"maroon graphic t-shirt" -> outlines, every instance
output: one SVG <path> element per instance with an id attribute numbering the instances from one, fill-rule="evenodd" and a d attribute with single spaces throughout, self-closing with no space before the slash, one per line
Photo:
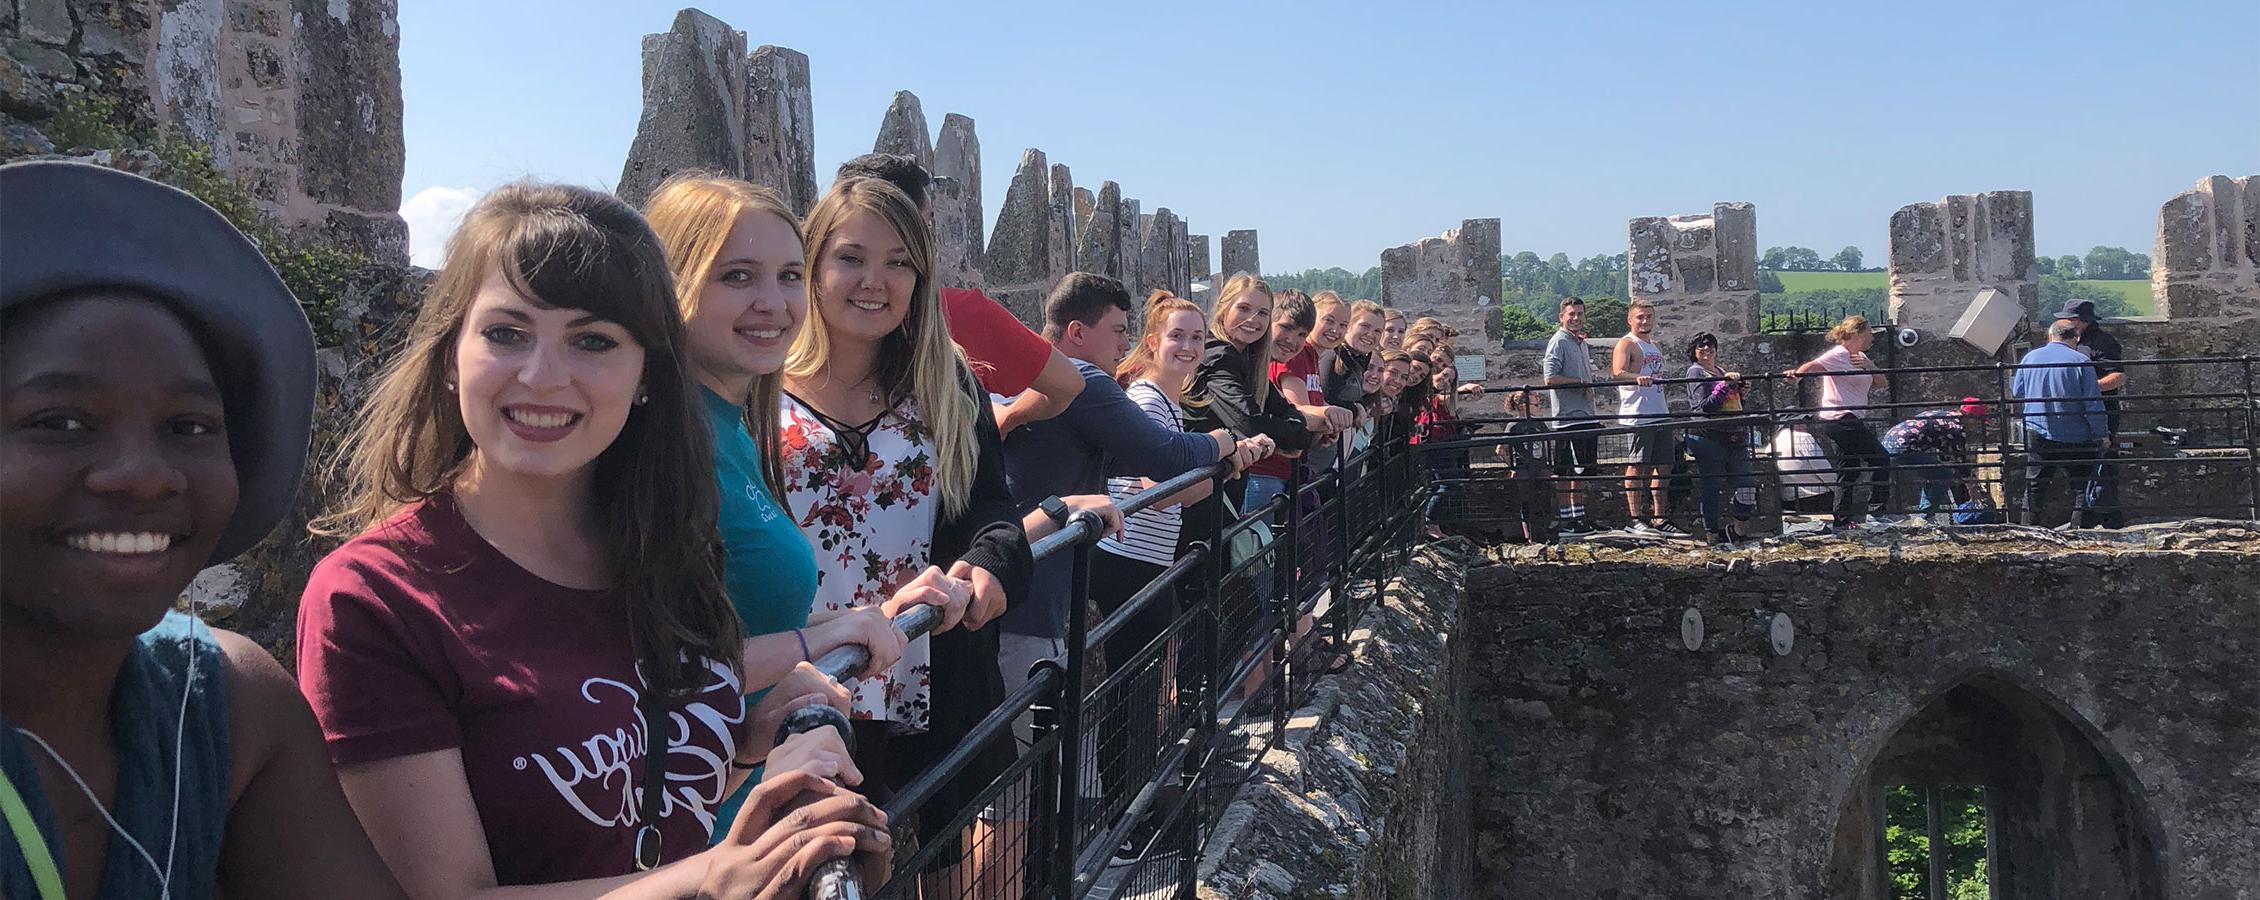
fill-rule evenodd
<path id="1" fill-rule="evenodd" d="M 696 694 L 672 704 L 659 739 L 648 735 L 638 705 L 644 685 L 636 671 L 623 598 L 618 591 L 569 589 L 541 579 L 514 563 L 476 533 L 446 496 L 412 505 L 323 559 L 309 577 L 297 620 L 297 677 L 320 722 L 333 759 L 340 766 L 449 749 L 459 749 L 500 885 L 547 883 L 632 874 L 647 746 L 664 745 L 666 781 L 660 815 L 664 860 L 680 859 L 705 848 L 745 718 L 738 675 L 720 663 L 708 664 Z"/>

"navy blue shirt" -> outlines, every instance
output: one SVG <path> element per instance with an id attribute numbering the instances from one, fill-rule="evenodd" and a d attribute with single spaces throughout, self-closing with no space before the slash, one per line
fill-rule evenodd
<path id="1" fill-rule="evenodd" d="M 1020 426 L 1004 441 L 1005 468 L 1015 506 L 1025 513 L 1049 497 L 1107 493 L 1106 477 L 1113 475 L 1163 480 L 1219 459 L 1216 441 L 1206 432 L 1185 432 L 1165 428 L 1148 417 L 1109 374 L 1088 362 L 1073 360 L 1086 385 L 1063 413 L 1051 419 Z M 1064 551 L 1036 564 L 1027 600 L 1010 606 L 1001 619 L 1003 630 L 1017 634 L 1054 638 L 1064 636 L 1071 577 L 1071 556 Z"/>

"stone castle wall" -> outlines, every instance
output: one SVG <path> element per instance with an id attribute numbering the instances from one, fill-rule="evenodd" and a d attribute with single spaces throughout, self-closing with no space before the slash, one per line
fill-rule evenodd
<path id="1" fill-rule="evenodd" d="M 1981 194 L 1947 196 L 1942 201 L 1913 204 L 1898 210 L 1891 218 L 1889 234 L 1890 316 L 1894 325 L 1914 328 L 1935 340 L 1944 338 L 1972 300 L 1982 289 L 1995 288 L 2018 300 L 2029 324 L 2039 315 L 2038 277 L 2033 268 L 2034 253 L 2032 199 L 2029 191 L 1994 191 Z"/>
<path id="2" fill-rule="evenodd" d="M 1460 332 L 1457 345 L 1461 354 L 1479 353 L 1485 357 L 1485 372 L 1461 371 L 1462 380 L 1483 380 L 1503 370 L 1506 360 L 1505 345 L 1487 335 L 1490 318 L 1496 315 L 1501 286 L 1500 219 L 1466 219 L 1458 229 L 1381 252 L 1381 297 L 1377 298 L 1383 305 L 1405 311 L 1411 317 L 1431 316 Z"/>
<path id="3" fill-rule="evenodd" d="M 1686 341 L 1698 332 L 1712 332 L 1723 342 L 1759 330 L 1758 255 L 1754 206 L 1747 203 L 1717 203 L 1710 214 L 1635 218 L 1628 225 L 1627 275 L 1630 295 L 1656 303 L 1655 339 L 1675 361 Z"/>
<path id="4" fill-rule="evenodd" d="M 2170 199 L 2161 209 L 2153 263 L 2153 289 L 2159 312 L 2172 319 L 2250 322 L 2260 318 L 2260 175 L 2237 178 L 2214 176 L 2199 180 L 2195 189 Z"/>
<path id="5" fill-rule="evenodd" d="M 37 128 L 63 108 L 95 98 L 113 105 L 113 124 L 129 131 L 171 130 L 209 148 L 220 166 L 246 183 L 263 210 L 291 228 L 349 245 L 383 262 L 406 263 L 406 226 L 398 216 L 403 162 L 397 14 L 393 0 L 139 0 L 21 0 L 0 13 L 0 126 L 9 156 L 72 150 L 54 146 Z"/>

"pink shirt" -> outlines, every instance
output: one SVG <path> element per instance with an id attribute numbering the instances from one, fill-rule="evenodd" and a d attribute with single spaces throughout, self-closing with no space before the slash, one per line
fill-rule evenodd
<path id="1" fill-rule="evenodd" d="M 1862 410 L 1858 409 L 1867 405 L 1867 397 L 1873 376 L 1864 372 L 1848 375 L 1829 375 L 1821 377 L 1821 417 L 1827 419 L 1839 419 L 1847 416 L 1860 417 Z M 1858 372 L 1850 351 L 1842 345 L 1834 345 L 1814 360 L 1815 365 L 1827 372 Z"/>
<path id="2" fill-rule="evenodd" d="M 632 874 L 647 747 L 666 753 L 660 819 L 663 862 L 704 850 L 745 718 L 737 674 L 721 663 L 709 663 L 695 693 L 672 704 L 660 725 L 668 734 L 650 735 L 637 705 L 642 693 L 621 592 L 560 587 L 520 567 L 477 534 L 445 495 L 414 504 L 325 557 L 310 575 L 297 620 L 297 673 L 337 764 L 345 765 L 449 749 L 458 750 L 500 885 L 535 884 Z"/>

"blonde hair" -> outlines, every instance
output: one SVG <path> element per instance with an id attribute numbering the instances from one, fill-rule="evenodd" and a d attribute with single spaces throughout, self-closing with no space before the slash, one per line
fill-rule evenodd
<path id="1" fill-rule="evenodd" d="M 1118 366 L 1114 374 L 1118 383 L 1126 387 L 1158 368 L 1159 354 L 1158 345 L 1166 331 L 1168 317 L 1180 312 L 1189 312 L 1201 317 L 1206 325 L 1206 315 L 1198 305 L 1163 290 L 1155 290 L 1147 301 L 1142 333 L 1137 344 Z M 1180 392 L 1190 389 L 1191 374 L 1187 376 L 1187 384 L 1176 386 Z"/>
<path id="2" fill-rule="evenodd" d="M 665 247 L 675 281 L 677 306 L 686 324 L 696 318 L 702 296 L 724 244 L 739 218 L 750 213 L 767 213 L 782 219 L 800 240 L 800 221 L 777 193 L 767 187 L 709 172 L 687 171 L 670 176 L 647 199 L 643 213 Z M 780 418 L 782 379 L 778 373 L 755 374 L 747 397 L 735 398 L 742 407 L 742 419 L 759 452 L 762 477 L 772 498 L 782 506 L 787 499 L 783 484 Z"/>
<path id="3" fill-rule="evenodd" d="M 1310 298 L 1315 310 L 1322 316 L 1326 310 L 1344 306 L 1345 302 L 1336 291 L 1329 289 L 1318 292 Z"/>
<path id="4" fill-rule="evenodd" d="M 950 337 L 935 284 L 935 257 L 931 236 L 920 210 L 906 194 L 886 181 L 858 176 L 840 181 L 812 208 L 802 228 L 810 265 L 810 298 L 808 319 L 788 354 L 783 373 L 788 379 L 805 380 L 821 372 L 831 356 L 831 339 L 824 320 L 820 274 L 836 230 L 855 213 L 872 213 L 888 221 L 904 244 L 918 279 L 903 323 L 883 338 L 876 358 L 878 389 L 891 401 L 907 395 L 920 407 L 927 439 L 933 443 L 940 518 L 955 517 L 967 508 L 979 460 L 977 428 L 980 410 L 967 387 L 971 370 Z"/>
<path id="5" fill-rule="evenodd" d="M 1241 298 L 1254 294 L 1263 295 L 1262 307 L 1269 311 L 1274 296 L 1266 282 L 1246 271 L 1232 274 L 1218 293 L 1208 322 L 1211 336 L 1231 343 L 1232 339 L 1222 324 L 1224 311 Z M 1259 409 L 1268 398 L 1270 384 L 1268 373 L 1271 354 L 1271 330 L 1266 328 L 1261 337 L 1242 349 L 1249 362 L 1249 371 L 1242 373 L 1252 401 Z"/>
<path id="6" fill-rule="evenodd" d="M 1359 299 L 1350 303 L 1350 314 L 1352 318 L 1362 315 L 1372 315 L 1381 316 L 1386 322 L 1386 310 L 1378 303 L 1369 299 Z"/>
<path id="7" fill-rule="evenodd" d="M 1864 315 L 1849 315 L 1827 332 L 1826 339 L 1833 344 L 1843 344 L 1856 335 L 1870 331 L 1870 325 Z"/>
<path id="8" fill-rule="evenodd" d="M 1385 322 L 1393 320 L 1403 320 L 1407 318 L 1407 314 L 1400 309 L 1384 307 L 1382 310 Z"/>

